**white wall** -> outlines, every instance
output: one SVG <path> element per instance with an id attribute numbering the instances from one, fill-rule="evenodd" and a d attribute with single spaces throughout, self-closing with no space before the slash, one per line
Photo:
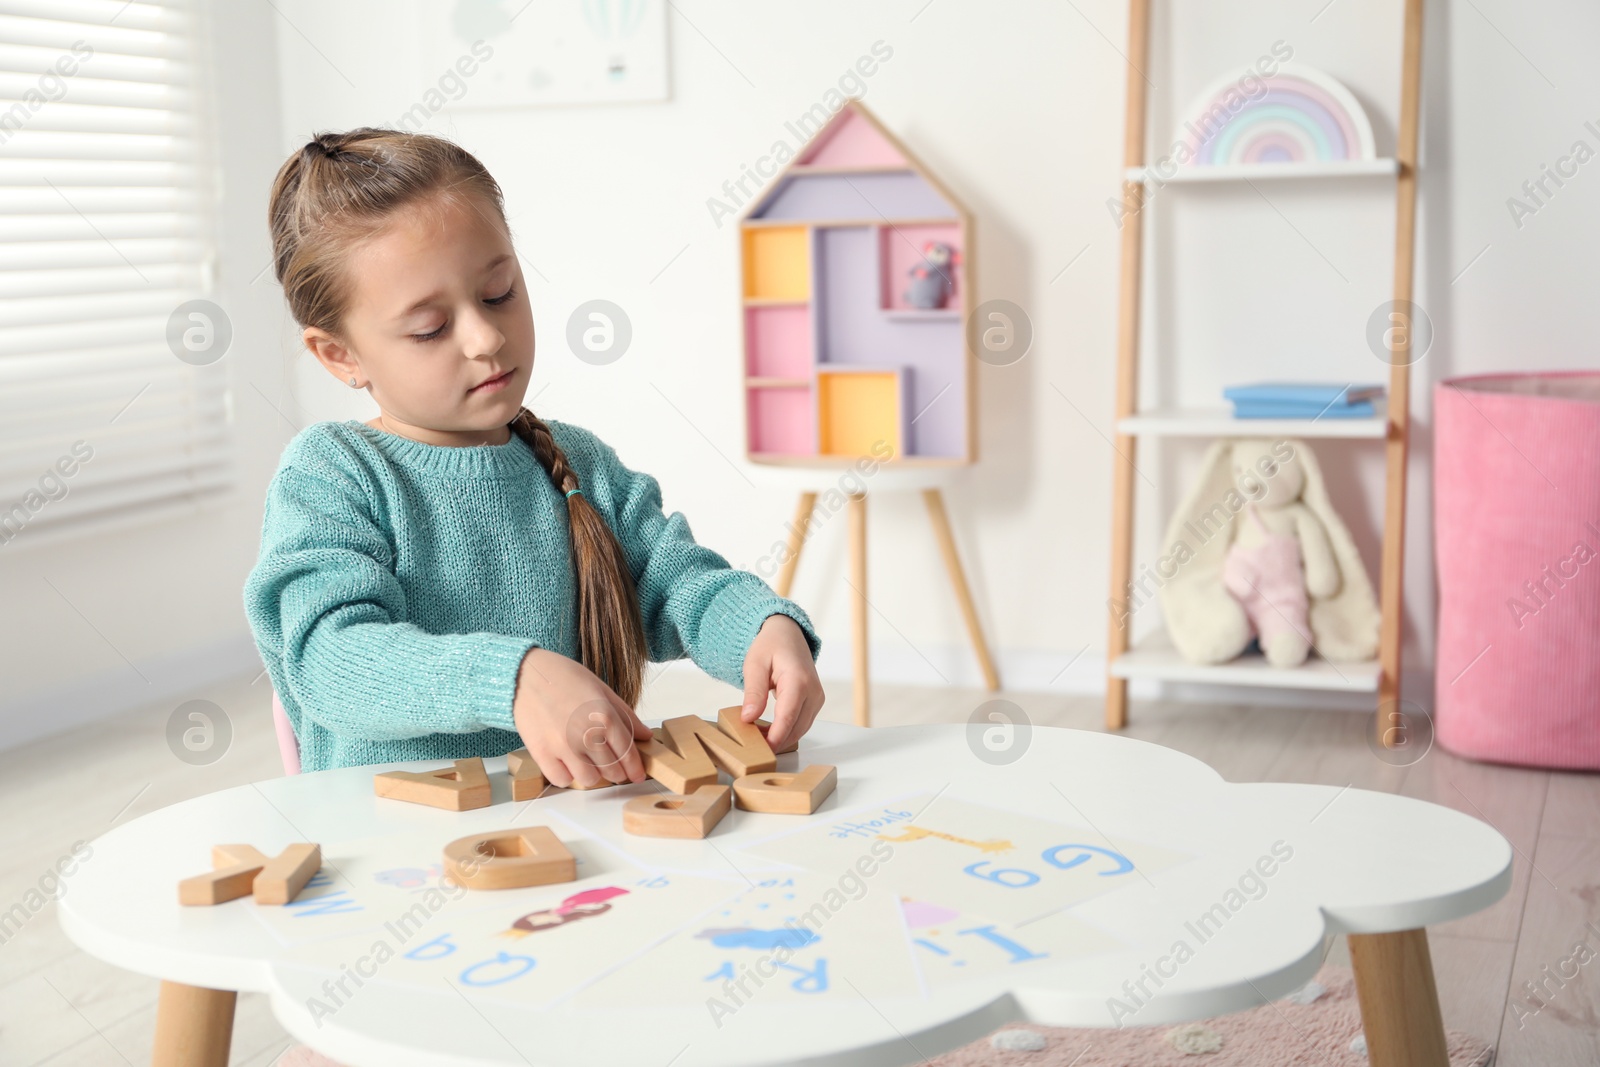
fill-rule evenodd
<path id="1" fill-rule="evenodd" d="M 706 202 L 785 134 L 785 122 L 809 109 L 879 39 L 894 53 L 869 80 L 865 99 L 976 213 L 982 294 L 1009 297 L 1033 311 L 1039 330 L 1034 354 L 1012 369 L 981 368 L 982 465 L 955 478 L 948 499 L 992 641 L 1013 656 L 1038 658 L 1031 675 L 1041 685 L 1086 642 L 1102 640 L 1105 446 L 1045 383 L 1053 379 L 1103 423 L 1109 377 L 1102 366 L 1109 348 L 1114 238 L 1098 199 L 1116 178 L 1115 54 L 1066 7 L 1036 4 L 989 7 L 936 3 L 911 21 L 918 5 L 809 4 L 687 4 L 670 16 L 673 100 L 666 104 L 499 112 L 459 109 L 436 116 L 436 127 L 477 153 L 505 187 L 528 274 L 541 343 L 535 373 L 536 411 L 591 427 L 662 481 L 668 508 L 686 512 L 697 536 L 741 566 L 753 566 L 782 534 L 795 506 L 792 483 L 743 461 L 735 224 L 715 225 Z M 414 35 L 407 4 L 281 4 L 297 29 L 281 28 L 286 152 L 315 130 L 394 120 L 429 87 L 438 73 L 413 69 Z M 870 565 L 874 652 L 892 675 L 939 680 L 923 656 L 952 681 L 975 672 L 919 497 L 872 497 Z M 814 614 L 833 662 L 848 665 L 849 621 L 842 518 L 834 518 L 808 548 L 793 595 Z M 595 296 L 620 303 L 634 322 L 632 349 L 615 364 L 593 368 L 574 358 L 561 339 L 570 310 Z M 366 416 L 367 407 L 305 359 L 300 398 L 319 417 Z M 1048 282 L 1091 240 L 1092 249 L 1053 287 Z"/>
<path id="2" fill-rule="evenodd" d="M 895 53 L 868 82 L 865 100 L 975 211 L 980 298 L 1007 297 L 1029 310 L 1037 336 L 1031 355 L 1011 368 L 979 367 L 980 464 L 952 478 L 946 494 L 986 628 L 1012 687 L 1097 687 L 1105 622 L 1117 231 L 1106 209 L 1120 174 L 1126 5 L 1116 0 L 751 3 L 679 0 L 669 18 L 673 96 L 668 104 L 493 112 L 446 108 L 433 126 L 478 153 L 506 188 L 540 330 L 535 410 L 589 426 L 662 481 L 668 508 L 686 512 L 698 537 L 741 566 L 755 566 L 791 517 L 794 485 L 742 462 L 735 226 L 714 224 L 705 205 L 879 39 Z M 13 702 L 91 679 L 138 679 L 36 577 L 49 572 L 129 657 L 141 662 L 244 635 L 238 590 L 255 552 L 260 493 L 293 423 L 371 413 L 301 353 L 269 274 L 248 284 L 266 260 L 265 189 L 278 162 L 315 130 L 393 122 L 439 78 L 416 64 L 416 0 L 281 0 L 217 6 L 228 125 L 228 279 L 241 384 L 235 390 L 248 471 L 238 507 L 200 523 L 155 528 L 0 562 L 9 607 L 1 634 Z M 1600 9 L 1571 1 L 1521 8 L 1506 0 L 1429 3 L 1418 300 L 1435 320 L 1436 342 L 1417 369 L 1407 585 L 1410 664 L 1427 666 L 1434 627 L 1428 465 L 1431 381 L 1501 367 L 1593 367 L 1586 299 L 1599 280 L 1600 162 L 1591 164 L 1518 229 L 1504 201 L 1579 138 L 1600 144 L 1581 124 L 1599 115 L 1584 43 L 1596 39 Z M 1361 327 L 1389 287 L 1392 199 L 1378 183 L 1297 187 L 1169 191 L 1154 209 L 1146 378 L 1152 399 L 1208 399 L 1222 383 L 1271 374 L 1383 380 L 1385 368 L 1365 350 Z M 1278 40 L 1346 82 L 1372 114 L 1381 154 L 1393 154 L 1399 63 L 1399 0 L 1176 3 L 1162 0 L 1150 67 L 1153 141 L 1160 146 L 1190 97 L 1219 74 L 1244 67 Z M 918 499 L 884 493 L 871 499 L 872 652 L 880 679 L 971 682 L 977 675 Z M 810 545 L 793 594 L 820 623 L 832 672 L 847 671 L 850 634 L 842 520 L 832 520 Z M 1375 574 L 1380 464 L 1376 445 L 1317 446 Z M 632 351 L 606 368 L 581 364 L 561 342 L 568 313 L 595 296 L 622 304 L 635 324 Z M 1150 553 L 1175 492 L 1143 489 L 1140 551 Z M 1154 483 L 1173 484 L 1192 454 L 1172 445 L 1139 460 Z"/>
<path id="3" fill-rule="evenodd" d="M 276 165 L 275 140 L 279 125 L 278 68 L 271 8 L 255 4 L 229 4 L 213 18 L 203 59 L 211 67 L 220 89 L 208 101 L 217 134 L 223 198 L 217 223 L 222 259 L 215 299 L 231 318 L 235 340 L 219 366 L 228 376 L 235 416 L 237 492 L 193 514 L 92 536 L 54 539 L 50 530 L 26 530 L 0 551 L 0 747 L 133 707 L 167 701 L 174 707 L 214 680 L 260 668 L 242 613 L 242 585 L 259 545 L 262 489 L 276 462 L 279 418 L 261 399 L 258 388 L 270 396 L 282 392 L 278 316 L 281 298 L 269 274 L 251 284 L 269 258 L 264 219 L 265 192 Z"/>
<path id="4" fill-rule="evenodd" d="M 820 2 L 803 5 L 696 1 L 669 12 L 673 96 L 669 104 L 544 110 L 445 109 L 433 127 L 477 152 L 505 186 L 529 276 L 541 336 L 535 408 L 591 427 L 662 480 L 668 508 L 686 512 L 699 538 L 752 567 L 781 535 L 793 508 L 793 483 L 742 462 L 734 225 L 715 226 L 705 204 L 880 39 L 895 53 L 868 82 L 865 100 L 976 213 L 979 298 L 1006 297 L 1028 309 L 1036 330 L 1032 354 L 1008 369 L 979 365 L 980 465 L 953 478 L 947 495 L 985 626 L 1011 686 L 1096 688 L 1103 670 L 1118 231 L 1106 207 L 1120 174 L 1126 4 L 1119 2 Z M 1574 296 L 1596 270 L 1586 247 L 1597 196 L 1580 181 L 1517 232 L 1502 201 L 1581 131 L 1584 65 L 1574 43 L 1600 14 L 1568 2 L 1541 14 L 1483 2 L 1429 4 L 1418 300 L 1436 321 L 1436 342 L 1416 369 L 1407 580 L 1409 666 L 1430 667 L 1433 601 L 1429 470 L 1431 381 L 1501 367 L 1592 365 Z M 1386 381 L 1387 369 L 1365 346 L 1366 319 L 1391 291 L 1393 184 L 1375 181 L 1167 191 L 1153 211 L 1145 369 L 1148 400 L 1214 402 L 1223 383 L 1273 376 Z M 1381 156 L 1394 154 L 1401 59 L 1398 0 L 1252 0 L 1204 4 L 1159 2 L 1151 59 L 1152 141 L 1158 153 L 1191 98 L 1220 75 L 1249 65 L 1279 41 L 1345 82 L 1371 113 Z M 318 129 L 394 120 L 435 82 L 438 72 L 417 69 L 410 4 L 291 0 L 278 24 L 284 84 L 284 152 Z M 976 671 L 918 499 L 885 493 L 871 498 L 872 653 L 880 679 L 975 681 Z M 793 593 L 823 628 L 831 673 L 847 673 L 850 632 L 843 520 L 833 520 L 809 546 Z M 1376 578 L 1382 475 L 1381 446 L 1336 442 L 1316 448 Z M 606 368 L 581 364 L 561 342 L 567 313 L 593 296 L 617 301 L 635 322 L 633 350 Z M 371 412 L 302 356 L 296 381 L 307 414 L 363 418 Z M 1151 555 L 1177 489 L 1143 489 L 1140 551 Z M 1139 460 L 1153 483 L 1178 486 L 1193 452 L 1167 444 Z"/>

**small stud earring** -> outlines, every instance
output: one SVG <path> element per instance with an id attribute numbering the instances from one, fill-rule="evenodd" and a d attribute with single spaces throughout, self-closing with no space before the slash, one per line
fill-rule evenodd
<path id="1" fill-rule="evenodd" d="M 353 376 L 349 378 L 349 385 L 353 388 L 357 387 L 357 379 Z"/>

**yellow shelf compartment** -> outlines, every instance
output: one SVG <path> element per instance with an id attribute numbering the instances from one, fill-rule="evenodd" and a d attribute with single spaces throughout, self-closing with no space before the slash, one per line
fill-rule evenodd
<path id="1" fill-rule="evenodd" d="M 823 456 L 874 457 L 885 460 L 905 457 L 908 376 L 905 368 L 821 364 L 817 370 L 818 454 Z M 888 443 L 891 451 L 887 456 L 873 449 L 880 441 Z"/>
<path id="2" fill-rule="evenodd" d="M 780 227 L 745 228 L 743 232 L 744 274 L 743 296 L 748 304 L 801 303 L 809 300 L 811 291 L 811 231 L 806 224 Z"/>

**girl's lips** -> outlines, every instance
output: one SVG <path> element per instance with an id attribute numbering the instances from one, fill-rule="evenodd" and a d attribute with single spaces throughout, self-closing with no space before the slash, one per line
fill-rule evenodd
<path id="1" fill-rule="evenodd" d="M 480 395 L 494 393 L 506 387 L 515 372 L 515 367 L 494 378 L 488 380 L 470 389 L 468 395 Z"/>

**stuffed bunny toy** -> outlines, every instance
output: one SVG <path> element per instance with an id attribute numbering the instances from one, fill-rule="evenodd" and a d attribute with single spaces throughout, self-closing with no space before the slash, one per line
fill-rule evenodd
<path id="1" fill-rule="evenodd" d="M 1247 518 L 1236 526 L 1235 537 L 1226 554 L 1222 573 L 1224 587 L 1240 602 L 1257 635 L 1264 656 L 1273 666 L 1296 667 L 1305 661 L 1314 645 L 1308 621 L 1310 597 L 1328 597 L 1337 591 L 1341 577 L 1323 524 L 1301 500 L 1305 479 L 1303 465 L 1295 459 L 1274 464 L 1266 441 L 1240 440 L 1231 449 L 1231 466 L 1236 488 L 1249 499 L 1244 508 Z M 1260 471 L 1277 468 L 1271 476 L 1261 478 Z M 1253 496 L 1248 490 L 1263 486 Z"/>
<path id="2" fill-rule="evenodd" d="M 1193 663 L 1220 663 L 1238 656 L 1255 637 L 1270 665 L 1287 668 L 1301 665 L 1313 651 L 1331 661 L 1369 661 L 1377 653 L 1379 612 L 1370 582 L 1350 534 L 1329 503 L 1314 453 L 1302 441 L 1244 439 L 1217 441 L 1208 453 L 1201 479 L 1174 516 L 1166 537 L 1165 554 L 1156 569 L 1167 627 L 1179 652 Z"/>

